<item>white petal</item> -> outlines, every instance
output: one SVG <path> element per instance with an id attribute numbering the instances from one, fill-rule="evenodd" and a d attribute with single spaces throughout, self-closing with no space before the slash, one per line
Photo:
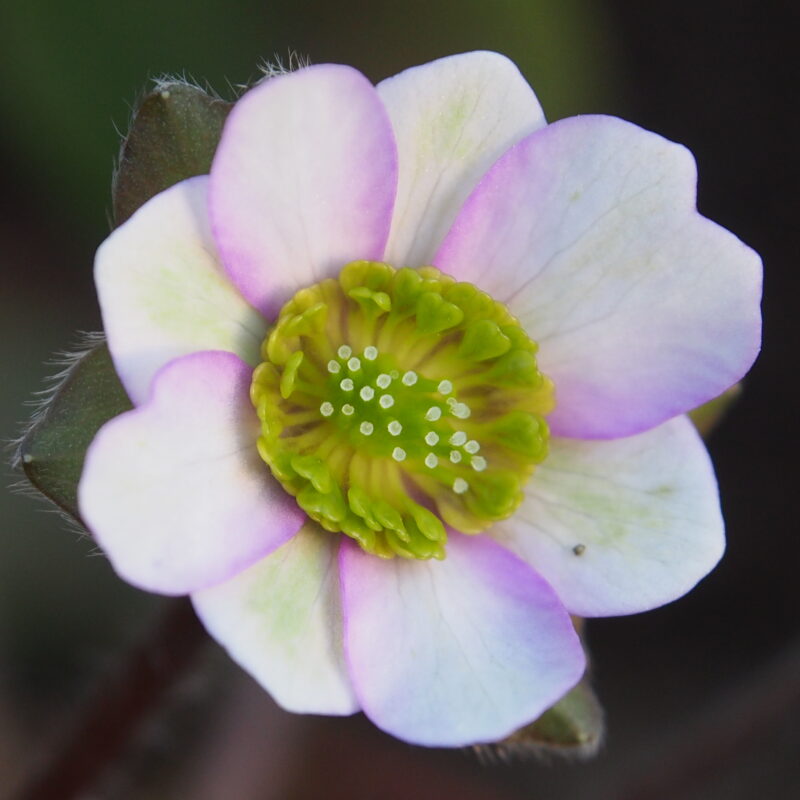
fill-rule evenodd
<path id="1" fill-rule="evenodd" d="M 344 660 L 342 634 L 342 616 L 337 557 L 340 535 L 327 532 L 309 521 L 291 540 L 259 562 L 229 581 L 193 594 L 192 599 L 199 616 L 211 634 L 227 649 L 231 656 L 267 690 L 282 707 L 294 712 L 346 715 L 358 710 Z"/>
<path id="2" fill-rule="evenodd" d="M 714 472 L 704 445 L 689 420 L 681 416 L 643 434 L 618 440 L 594 442 L 563 439 L 552 439 L 550 454 L 531 479 L 522 505 L 512 518 L 491 528 L 491 535 L 526 560 L 549 581 L 571 613 L 586 617 L 628 614 L 643 611 L 665 604 L 685 594 L 716 565 L 724 550 L 724 530 Z"/>
<path id="3" fill-rule="evenodd" d="M 119 574 L 137 587 L 166 594 L 184 594 L 229 578 L 283 543 L 299 529 L 306 516 L 272 477 L 255 449 L 260 425 L 249 399 L 250 369 L 232 353 L 199 352 L 172 361 L 155 376 L 152 396 L 142 406 L 116 417 L 102 427 L 89 448 L 79 486 L 79 506 L 82 517 Z"/>
<path id="4" fill-rule="evenodd" d="M 708 401 L 739 380 L 753 362 L 760 345 L 760 261 L 757 255 L 726 231 L 698 214 L 695 208 L 696 171 L 688 150 L 620 119 L 589 116 L 562 120 L 524 139 L 491 169 L 464 207 L 434 263 L 459 279 L 473 282 L 506 304 L 540 346 L 539 365 L 556 382 L 557 406 L 549 421 L 555 434 L 580 438 L 612 438 L 638 433 Z"/>
<path id="5" fill-rule="evenodd" d="M 569 618 L 552 589 L 533 570 L 502 547 L 484 537 L 468 537 L 450 531 L 445 561 L 380 560 L 349 543 L 342 544 L 340 565 L 344 592 L 346 651 L 357 696 L 366 714 L 380 727 L 398 738 L 423 745 L 454 746 L 498 740 L 537 717 L 566 693 L 581 677 L 584 667 L 583 652 Z"/>
<path id="6" fill-rule="evenodd" d="M 139 404 L 147 397 L 152 376 L 169 360 L 189 353 L 204 350 L 225 350 L 235 353 L 252 366 L 259 362 L 259 348 L 266 332 L 266 322 L 242 297 L 221 268 L 210 232 L 207 211 L 208 176 L 200 176 L 182 182 L 153 197 L 124 224 L 114 231 L 98 250 L 95 263 L 95 276 L 105 330 L 116 369 L 133 402 Z"/>
<path id="7" fill-rule="evenodd" d="M 521 138 L 546 124 L 543 113 L 533 92 L 515 65 L 507 58 L 496 53 L 479 51 L 444 58 L 405 71 L 378 84 L 378 91 L 389 113 L 397 140 L 399 160 L 398 190 L 390 238 L 384 259 L 396 266 L 418 266 L 429 263 L 463 203 L 482 175 L 501 154 Z"/>
<path id="8" fill-rule="evenodd" d="M 265 315 L 272 318 L 297 290 L 337 274 L 348 261 L 381 258 L 388 235 L 396 188 L 397 153 L 390 123 L 374 87 L 356 69 L 324 63 L 265 80 L 242 97 L 229 115 L 212 165 L 210 206 L 215 238 L 228 272 L 244 294 Z"/>

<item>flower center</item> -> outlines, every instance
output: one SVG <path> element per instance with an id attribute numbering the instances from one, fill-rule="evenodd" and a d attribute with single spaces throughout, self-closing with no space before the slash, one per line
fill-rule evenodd
<path id="1" fill-rule="evenodd" d="M 395 269 L 384 263 L 360 261 L 347 265 L 336 280 L 329 279 L 300 291 L 285 305 L 261 349 L 264 360 L 254 372 L 250 395 L 262 424 L 257 449 L 275 477 L 311 517 L 327 529 L 351 536 L 367 551 L 383 557 L 443 558 L 447 524 L 465 533 L 476 533 L 511 515 L 522 499 L 522 486 L 547 453 L 549 431 L 543 418 L 554 406 L 552 382 L 537 369 L 536 346 L 504 306 L 470 284 L 458 283 L 432 267 Z"/>

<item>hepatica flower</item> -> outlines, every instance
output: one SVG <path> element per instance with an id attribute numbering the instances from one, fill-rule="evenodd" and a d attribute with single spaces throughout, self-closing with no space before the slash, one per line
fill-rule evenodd
<path id="1" fill-rule="evenodd" d="M 716 564 L 725 546 L 716 483 L 706 451 L 684 413 L 719 394 L 747 372 L 759 345 L 760 261 L 753 251 L 695 210 L 695 165 L 686 149 L 619 119 L 586 115 L 547 125 L 533 93 L 510 61 L 493 53 L 469 53 L 420 66 L 373 86 L 354 68 L 318 65 L 267 80 L 241 97 L 228 119 L 209 175 L 185 180 L 151 199 L 100 246 L 96 279 L 111 355 L 135 408 L 104 425 L 89 450 L 79 490 L 80 512 L 121 577 L 149 591 L 190 596 L 204 625 L 283 707 L 300 713 L 349 714 L 361 709 L 381 728 L 408 742 L 450 746 L 498 740 L 540 715 L 582 678 L 585 657 L 570 618 L 630 614 L 658 606 L 684 594 Z"/>

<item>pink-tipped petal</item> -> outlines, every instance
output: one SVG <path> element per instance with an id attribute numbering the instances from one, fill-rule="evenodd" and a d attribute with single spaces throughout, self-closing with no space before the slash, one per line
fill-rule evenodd
<path id="1" fill-rule="evenodd" d="M 273 317 L 296 290 L 334 275 L 352 259 L 381 259 L 389 230 L 397 180 L 397 153 L 390 122 L 374 87 L 358 71 L 342 65 L 319 65 L 265 80 L 238 100 L 227 121 L 211 170 L 210 208 L 214 233 L 226 269 L 245 297 L 268 317 Z"/>
<path id="2" fill-rule="evenodd" d="M 493 526 L 490 534 L 529 563 L 548 580 L 571 613 L 586 617 L 620 615 L 644 611 L 667 603 L 685 594 L 718 563 L 725 548 L 724 531 L 715 476 L 707 452 L 692 424 L 681 416 L 641 435 L 610 441 L 552 440 L 550 456 L 538 467 L 526 489 L 526 499 L 511 519 Z"/>
<path id="3" fill-rule="evenodd" d="M 151 398 L 138 408 L 116 417 L 101 428 L 89 449 L 79 487 L 79 507 L 84 520 L 117 571 L 125 580 L 146 590 L 167 594 L 184 594 L 225 580 L 282 544 L 302 526 L 305 516 L 271 476 L 255 450 L 260 425 L 248 398 L 251 369 L 233 354 L 221 352 L 200 352 L 170 362 L 155 376 Z"/>
<path id="4" fill-rule="evenodd" d="M 450 533 L 445 561 L 380 560 L 348 542 L 343 544 L 340 558 L 345 610 L 345 646 L 356 694 L 365 713 L 380 727 L 398 738 L 423 745 L 457 746 L 498 740 L 537 717 L 581 679 L 585 658 L 569 617 L 550 586 L 529 567 L 493 541 Z"/>
<path id="5" fill-rule="evenodd" d="M 559 121 L 521 141 L 492 168 L 465 205 L 434 261 L 437 266 L 460 279 L 470 281 L 506 303 L 540 345 L 540 366 L 556 383 L 557 407 L 550 419 L 552 430 L 559 435 L 582 438 L 612 438 L 640 432 L 715 397 L 743 376 L 759 351 L 761 266 L 758 256 L 727 231 L 699 215 L 695 208 L 696 171 L 691 154 L 684 148 L 616 118 L 588 116 Z"/>
<path id="6" fill-rule="evenodd" d="M 95 262 L 95 278 L 109 347 L 118 373 L 133 402 L 138 405 L 148 397 L 151 379 L 163 365 L 176 357 L 203 350 L 225 350 L 233 352 L 252 365 L 259 362 L 259 348 L 266 332 L 266 321 L 243 299 L 219 264 L 209 226 L 207 208 L 208 176 L 200 176 L 182 182 L 155 196 L 110 235 L 98 250 Z"/>
<path id="7" fill-rule="evenodd" d="M 533 92 L 515 65 L 498 53 L 477 51 L 443 58 L 405 71 L 380 83 L 377 88 L 390 116 L 397 140 L 399 159 L 398 194 L 385 259 L 397 267 L 429 264 L 464 201 L 486 171 L 511 145 L 545 124 L 543 112 Z"/>
<path id="8" fill-rule="evenodd" d="M 200 619 L 212 635 L 229 651 L 230 655 L 266 689 L 281 706 L 293 712 L 346 715 L 358 710 L 344 658 L 342 635 L 342 613 L 337 558 L 340 535 L 327 532 L 309 521 L 291 540 L 257 563 L 228 581 L 193 594 L 192 599 Z"/>

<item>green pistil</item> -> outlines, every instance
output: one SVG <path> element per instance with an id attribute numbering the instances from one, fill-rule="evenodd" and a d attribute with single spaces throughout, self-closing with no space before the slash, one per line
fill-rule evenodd
<path id="1" fill-rule="evenodd" d="M 535 346 L 504 306 L 470 284 L 457 283 L 432 267 L 396 270 L 387 264 L 361 261 L 348 264 L 338 276 L 302 290 L 285 305 L 262 347 L 263 362 L 254 372 L 250 395 L 262 424 L 257 448 L 274 475 L 310 517 L 328 530 L 348 534 L 367 551 L 383 557 L 444 558 L 447 525 L 474 534 L 511 515 L 521 502 L 523 485 L 547 453 L 549 431 L 543 417 L 553 408 L 553 384 L 537 369 Z"/>

